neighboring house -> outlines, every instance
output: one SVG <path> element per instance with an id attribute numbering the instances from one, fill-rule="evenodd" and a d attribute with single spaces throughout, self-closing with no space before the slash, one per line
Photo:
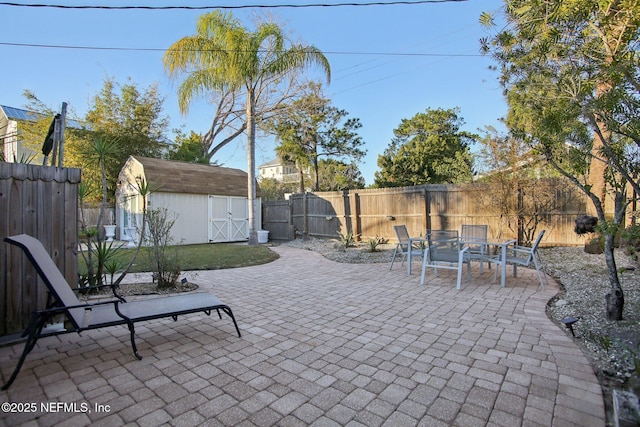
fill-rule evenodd
<path id="1" fill-rule="evenodd" d="M 141 226 L 142 203 L 143 199 L 138 190 L 138 182 L 145 181 L 153 191 L 147 201 L 149 209 L 167 208 L 170 219 L 176 218 L 171 232 L 174 244 L 196 244 L 212 242 L 224 242 L 243 241 L 248 239 L 248 206 L 247 173 L 241 170 L 216 166 L 155 159 L 137 156 L 130 156 L 119 174 L 116 195 L 116 221 L 121 239 L 126 240 L 136 236 L 136 227 Z M 261 224 L 261 211 L 259 203 L 257 223 Z M 256 195 L 260 196 L 259 186 Z"/>
<path id="2" fill-rule="evenodd" d="M 44 118 L 41 114 L 26 110 L 8 106 L 0 105 L 0 142 L 2 145 L 1 157 L 7 162 L 21 161 L 21 159 L 33 158 L 33 163 L 37 164 L 42 163 L 43 156 L 40 150 L 36 151 L 29 147 L 41 145 L 47 135 L 42 135 L 42 141 L 31 141 L 31 144 L 27 144 L 23 137 L 21 127 L 23 123 L 29 122 L 33 123 Z M 82 129 L 82 125 L 78 121 L 66 119 L 66 126 L 75 128 Z"/>
<path id="3" fill-rule="evenodd" d="M 278 158 L 258 166 L 259 174 L 259 179 L 270 178 L 275 179 L 283 183 L 298 182 L 299 178 L 298 175 L 298 171 L 294 163 L 290 162 L 284 162 Z"/>

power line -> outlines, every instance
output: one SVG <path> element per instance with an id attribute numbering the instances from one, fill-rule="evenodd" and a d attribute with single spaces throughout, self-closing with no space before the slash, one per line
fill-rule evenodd
<path id="1" fill-rule="evenodd" d="M 298 4 L 283 4 L 267 5 L 263 4 L 245 5 L 227 5 L 205 6 L 116 6 L 94 5 L 72 5 L 24 3 L 4 2 L 0 2 L 0 6 L 40 8 L 75 9 L 125 10 L 197 10 L 220 9 L 238 9 L 261 8 L 305 8 L 328 7 L 357 7 L 380 6 L 407 5 L 413 5 L 464 2 L 470 0 L 419 0 L 411 1 L 406 0 L 402 1 L 376 2 L 369 2 L 357 3 L 353 2 L 343 3 L 320 3 Z"/>
<path id="2" fill-rule="evenodd" d="M 62 49 L 89 50 L 116 51 L 139 51 L 164 52 L 170 49 L 156 48 L 144 48 L 122 47 L 77 46 L 67 45 L 58 45 L 23 43 L 0 42 L 0 45 L 6 46 L 39 48 Z M 479 57 L 484 56 L 481 54 L 452 54 L 430 53 L 411 53 L 389 52 L 368 52 L 346 51 L 322 51 L 326 55 L 343 55 L 362 56 L 366 55 L 385 56 L 423 57 Z"/>

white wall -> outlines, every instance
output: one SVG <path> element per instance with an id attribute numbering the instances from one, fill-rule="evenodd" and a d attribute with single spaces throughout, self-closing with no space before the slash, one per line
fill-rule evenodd
<path id="1" fill-rule="evenodd" d="M 168 193 L 152 193 L 151 200 L 150 209 L 166 208 L 170 214 L 169 218 L 172 218 L 173 213 L 177 214 L 177 219 L 171 231 L 173 240 L 172 244 L 193 244 L 208 243 L 208 195 L 203 195 Z"/>

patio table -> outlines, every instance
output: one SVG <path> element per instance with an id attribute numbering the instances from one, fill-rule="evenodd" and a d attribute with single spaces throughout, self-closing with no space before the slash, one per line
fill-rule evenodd
<path id="1" fill-rule="evenodd" d="M 506 254 L 508 246 L 516 243 L 515 239 L 501 240 L 482 241 L 476 239 L 464 242 L 464 243 L 470 245 L 480 246 L 480 251 L 474 255 L 473 260 L 481 261 L 481 274 L 482 272 L 482 263 L 485 262 L 495 263 L 500 267 L 501 277 L 501 287 L 505 288 L 506 280 Z"/>

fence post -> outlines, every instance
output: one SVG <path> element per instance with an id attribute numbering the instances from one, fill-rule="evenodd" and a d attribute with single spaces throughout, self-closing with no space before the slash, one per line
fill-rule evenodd
<path id="1" fill-rule="evenodd" d="M 303 194 L 303 229 L 304 227 L 303 235 L 303 239 L 307 239 L 309 236 L 308 212 L 308 192 L 305 191 Z"/>
<path id="2" fill-rule="evenodd" d="M 430 210 L 430 193 L 425 185 L 422 190 L 424 202 L 424 210 L 423 227 L 425 231 L 431 229 Z"/>
<path id="3" fill-rule="evenodd" d="M 353 195 L 353 211 L 354 233 L 357 241 L 361 241 L 361 232 L 362 234 L 361 225 L 360 211 L 359 200 L 359 195 L 356 191 Z"/>

